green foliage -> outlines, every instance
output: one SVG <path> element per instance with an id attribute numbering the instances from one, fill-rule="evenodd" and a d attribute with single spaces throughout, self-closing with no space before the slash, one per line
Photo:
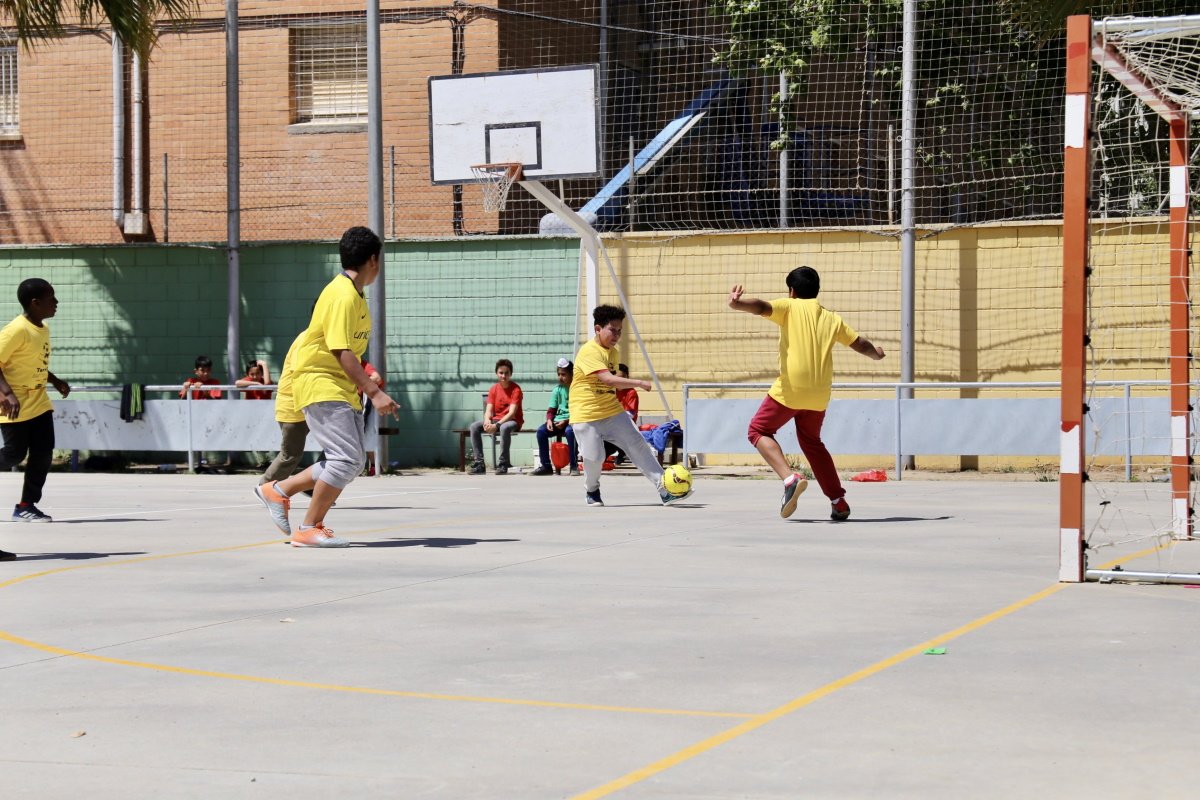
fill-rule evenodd
<path id="1" fill-rule="evenodd" d="M 782 76 L 792 88 L 817 54 L 844 51 L 847 45 L 872 35 L 874 30 L 872 12 L 881 8 L 899 10 L 902 0 L 862 0 L 858 3 L 848 3 L 843 0 L 710 0 L 710 11 L 728 23 L 728 47 L 714 54 L 714 63 L 724 66 L 736 77 L 745 79 L 756 74 Z M 772 148 L 778 150 L 786 147 L 793 122 L 778 91 L 771 97 L 771 111 L 780 121 L 780 133 Z"/>
<path id="2" fill-rule="evenodd" d="M 117 37 L 135 51 L 147 56 L 157 42 L 156 21 L 164 18 L 170 22 L 180 22 L 189 19 L 198 9 L 198 0 L 0 0 L 0 14 L 13 20 L 18 40 L 30 47 L 60 35 L 66 26 L 76 21 L 83 26 L 96 25 L 107 19 Z"/>
<path id="3" fill-rule="evenodd" d="M 984 0 L 916 0 L 918 23 L 915 86 L 917 105 L 916 157 L 925 170 L 940 182 L 970 186 L 981 170 L 1003 170 L 1012 175 L 1018 197 L 1032 194 L 1035 182 L 1056 171 L 1062 144 L 1045 133 L 1061 123 L 1062 37 L 1066 17 L 1074 13 L 1159 15 L 1186 12 L 1189 2 L 1177 0 L 1111 0 L 1089 3 L 1076 0 L 1001 0 L 1000 5 Z M 823 69 L 866 72 L 864 103 L 894 120 L 900 116 L 903 0 L 710 0 L 710 12 L 728 21 L 728 43 L 713 59 L 739 77 L 786 78 L 792 88 L 802 85 L 802 77 L 819 57 Z M 780 121 L 780 133 L 772 148 L 785 149 L 797 124 L 797 103 L 785 102 L 777 92 L 772 96 L 771 111 Z"/>

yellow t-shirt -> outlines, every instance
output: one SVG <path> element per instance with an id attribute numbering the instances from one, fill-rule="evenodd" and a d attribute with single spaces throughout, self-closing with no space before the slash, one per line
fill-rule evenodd
<path id="1" fill-rule="evenodd" d="M 0 418 L 0 423 L 24 422 L 52 410 L 52 404 L 46 390 L 51 347 L 49 328 L 44 324 L 39 327 L 30 322 L 23 314 L 14 319 L 0 330 L 0 368 L 20 404 L 20 410 L 17 419 Z"/>
<path id="2" fill-rule="evenodd" d="M 770 301 L 772 309 L 769 319 L 780 327 L 779 346 L 779 364 L 780 376 L 769 391 L 769 396 L 790 409 L 825 410 L 829 404 L 833 374 L 832 350 L 835 342 L 848 346 L 858 338 L 858 334 L 843 321 L 839 315 L 822 307 L 816 299 L 782 298 Z"/>
<path id="3" fill-rule="evenodd" d="M 304 335 L 303 331 L 293 342 L 286 354 L 277 383 L 275 399 L 275 419 L 282 423 L 297 423 L 305 421 L 304 415 L 295 406 L 292 388 L 294 371 L 292 362 L 296 349 Z"/>
<path id="4" fill-rule="evenodd" d="M 362 408 L 356 387 L 333 354 L 332 350 L 350 350 L 359 361 L 366 351 L 371 330 L 371 319 L 366 300 L 357 290 L 352 280 L 344 274 L 340 274 L 327 285 L 317 300 L 309 326 L 302 334 L 293 354 L 292 390 L 296 411 L 317 402 L 334 401 L 346 402 L 358 411 Z"/>
<path id="5" fill-rule="evenodd" d="M 598 371 L 606 370 L 615 374 L 618 362 L 616 350 L 604 348 L 593 338 L 581 347 L 575 359 L 573 377 L 568 400 L 570 420 L 572 424 L 598 421 L 625 412 L 616 395 L 615 389 L 604 384 L 595 376 Z"/>

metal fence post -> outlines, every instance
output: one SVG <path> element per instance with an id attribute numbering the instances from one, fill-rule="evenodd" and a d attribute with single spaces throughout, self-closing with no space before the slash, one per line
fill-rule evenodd
<path id="1" fill-rule="evenodd" d="M 1131 409 L 1131 384 L 1127 383 L 1124 386 L 1125 446 L 1125 477 L 1128 482 L 1132 477 L 1132 428 L 1130 415 Z"/>
<path id="2" fill-rule="evenodd" d="M 902 479 L 903 460 L 901 430 L 901 406 L 903 394 L 903 388 L 898 384 L 895 388 L 895 407 L 894 424 L 895 446 L 895 477 L 897 481 Z"/>
<path id="3" fill-rule="evenodd" d="M 187 414 L 188 466 L 189 473 L 195 473 L 193 441 L 193 418 L 192 414 L 193 392 L 189 389 L 186 394 L 187 406 L 186 404 Z"/>

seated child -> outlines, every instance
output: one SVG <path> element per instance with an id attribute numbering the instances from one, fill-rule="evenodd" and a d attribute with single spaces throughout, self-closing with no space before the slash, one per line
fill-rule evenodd
<path id="1" fill-rule="evenodd" d="M 245 375 L 234 383 L 237 387 L 242 387 L 265 385 L 270 384 L 269 369 L 265 361 L 259 360 L 247 362 Z M 242 393 L 245 399 L 261 399 L 268 400 L 272 398 L 271 390 L 249 389 Z"/>
<path id="2" fill-rule="evenodd" d="M 553 474 L 560 474 L 561 470 L 554 467 L 551 460 L 549 450 L 549 441 L 551 436 L 560 441 L 565 434 L 569 450 L 569 474 L 576 477 L 579 473 L 577 468 L 578 456 L 574 433 L 569 423 L 569 396 L 574 366 L 570 359 L 560 358 L 556 367 L 558 384 L 553 391 L 546 415 L 546 422 L 538 428 L 536 433 L 538 444 L 540 465 L 530 474 L 541 476 Z"/>
<path id="3" fill-rule="evenodd" d="M 486 470 L 483 459 L 482 434 L 487 433 L 500 435 L 501 451 L 495 469 L 496 474 L 503 475 L 511 468 L 510 451 L 512 432 L 520 430 L 523 420 L 522 403 L 523 395 L 520 386 L 512 380 L 513 366 L 509 359 L 498 359 L 495 368 L 498 381 L 488 392 L 483 419 L 471 423 L 470 430 L 475 456 L 475 460 L 470 470 L 471 475 L 485 474 Z"/>
<path id="4" fill-rule="evenodd" d="M 201 386 L 219 385 L 219 381 L 212 377 L 212 369 L 213 363 L 210 357 L 202 355 L 197 357 L 194 363 L 194 376 L 185 380 L 179 395 L 180 399 L 186 398 L 189 388 Z M 206 390 L 192 389 L 192 400 L 221 399 L 222 393 L 218 390 Z"/>

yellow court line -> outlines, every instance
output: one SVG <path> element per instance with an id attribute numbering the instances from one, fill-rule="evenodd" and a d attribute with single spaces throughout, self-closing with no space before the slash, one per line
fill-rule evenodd
<path id="1" fill-rule="evenodd" d="M 0 630 L 0 640 L 28 648 L 57 655 L 103 663 L 169 673 L 288 687 L 314 689 L 349 693 L 435 700 L 596 711 L 676 716 L 705 717 L 748 718 L 756 715 L 745 713 L 720 712 L 616 706 L 461 695 L 454 695 L 382 689 L 273 678 L 190 668 L 122 659 L 75 651 L 22 638 Z"/>
<path id="2" fill-rule="evenodd" d="M 656 775 L 788 715 L 846 687 L 850 686 L 906 661 L 930 648 L 944 644 L 1027 607 L 1075 584 L 1059 583 L 945 633 L 923 642 L 800 696 L 772 710 L 703 740 L 591 790 L 574 796 L 571 800 L 598 800 Z M 1172 545 L 1167 543 L 1120 558 L 1099 568 L 1104 569 L 1151 554 Z"/>
<path id="3" fill-rule="evenodd" d="M 714 718 L 752 718 L 756 714 L 749 713 L 620 706 L 431 693 L 339 685 L 221 672 L 115 658 L 67 649 L 25 638 L 0 629 L 0 641 L 59 656 L 115 665 L 169 673 L 288 687 L 419 699 L 623 713 Z M 0 583 L 0 589 L 37 578 L 79 570 L 142 563 L 159 560 L 234 551 L 281 543 L 279 538 L 268 541 L 225 547 L 141 557 L 99 564 L 76 565 L 47 570 L 16 578 Z M 398 529 L 391 527 L 361 533 L 377 533 Z M 433 523 L 421 524 L 422 528 L 435 527 Z"/>

